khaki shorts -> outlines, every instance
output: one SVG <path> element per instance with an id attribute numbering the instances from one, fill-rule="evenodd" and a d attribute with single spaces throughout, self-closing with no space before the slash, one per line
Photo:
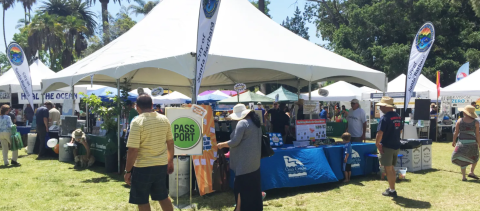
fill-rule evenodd
<path id="1" fill-rule="evenodd" d="M 397 157 L 399 152 L 399 149 L 394 150 L 394 149 L 383 147 L 383 151 L 384 153 L 379 155 L 379 159 L 382 166 L 395 166 L 397 161 Z"/>

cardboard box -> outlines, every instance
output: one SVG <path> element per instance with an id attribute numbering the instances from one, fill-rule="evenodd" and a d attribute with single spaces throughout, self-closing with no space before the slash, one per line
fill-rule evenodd
<path id="1" fill-rule="evenodd" d="M 422 154 L 421 157 L 422 162 L 421 160 L 422 165 L 421 169 L 424 170 L 431 169 L 432 167 L 432 140 L 428 139 L 426 140 L 421 140 L 422 144 L 421 151 Z"/>
<path id="2" fill-rule="evenodd" d="M 408 172 L 413 172 L 418 171 L 422 169 L 422 163 L 421 154 L 422 156 L 421 150 L 421 146 L 418 147 L 414 149 L 400 149 L 400 150 L 399 154 L 403 154 L 404 155 L 402 159 L 398 158 L 395 167 L 407 167 Z"/>

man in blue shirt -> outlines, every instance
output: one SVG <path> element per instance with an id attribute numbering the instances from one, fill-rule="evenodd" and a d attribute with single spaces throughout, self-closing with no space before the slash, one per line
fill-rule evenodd
<path id="1" fill-rule="evenodd" d="M 265 114 L 265 110 L 266 109 L 262 108 L 262 104 L 263 103 L 259 102 L 257 104 L 258 107 L 254 110 L 261 110 L 262 112 L 262 116 L 264 124 L 265 122 L 265 116 L 264 118 Z"/>
<path id="2" fill-rule="evenodd" d="M 320 119 L 324 119 L 327 120 L 329 116 L 328 111 L 328 106 L 324 106 L 322 111 L 320 113 Z"/>
<path id="3" fill-rule="evenodd" d="M 38 158 L 44 157 L 46 152 L 45 148 L 46 136 L 49 131 L 48 125 L 49 119 L 49 112 L 53 107 L 53 103 L 49 101 L 48 101 L 44 103 L 44 106 L 38 108 L 35 115 L 36 117 L 36 125 L 37 139 L 39 143 L 39 151 Z"/>
<path id="4" fill-rule="evenodd" d="M 384 166 L 389 184 L 389 188 L 381 194 L 385 196 L 397 197 L 397 193 L 395 189 L 395 184 L 396 176 L 395 172 L 394 167 L 396 163 L 399 150 L 401 144 L 400 141 L 400 135 L 403 128 L 401 118 L 394 110 L 395 106 L 392 98 L 388 97 L 382 97 L 381 101 L 377 105 L 384 114 L 379 121 L 376 138 L 376 145 L 380 153 L 380 163 Z"/>

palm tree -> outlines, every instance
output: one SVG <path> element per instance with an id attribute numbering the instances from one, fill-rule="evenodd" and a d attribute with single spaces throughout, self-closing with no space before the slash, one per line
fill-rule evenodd
<path id="1" fill-rule="evenodd" d="M 31 16 L 29 12 L 28 15 L 28 19 L 27 18 L 23 19 L 23 18 L 18 20 L 17 23 L 16 27 L 14 28 L 19 29 L 27 25 L 28 25 L 29 21 L 30 22 L 29 20 L 31 20 Z"/>
<path id="2" fill-rule="evenodd" d="M 6 10 L 7 10 L 11 7 L 13 8 L 15 1 L 16 0 L 0 0 L 1 4 L 2 2 L 3 12 L 3 31 L 5 47 L 7 48 L 7 45 L 5 33 L 5 14 Z"/>
<path id="3" fill-rule="evenodd" d="M 51 15 L 56 15 L 64 17 L 70 16 L 74 16 L 84 21 L 86 27 L 87 27 L 88 31 L 86 34 L 91 37 L 94 33 L 97 23 L 94 19 L 97 17 L 93 12 L 89 10 L 89 6 L 86 2 L 82 2 L 82 0 L 50 0 L 46 2 L 45 1 L 43 6 L 39 8 L 39 12 L 43 14 L 47 13 Z"/>
<path id="4" fill-rule="evenodd" d="M 107 7 L 110 0 L 99 0 L 100 4 L 101 2 L 102 11 L 101 9 L 102 15 L 102 21 L 103 29 L 103 33 L 105 34 L 109 33 L 108 32 L 109 23 L 108 25 L 109 19 L 109 15 Z M 93 3 L 96 3 L 96 0 L 87 0 L 87 2 L 89 6 Z M 121 0 L 113 0 L 114 3 L 118 2 L 121 6 Z M 108 38 L 104 39 L 105 44 L 107 44 L 109 42 Z M 129 4 L 130 2 L 130 0 L 126 0 L 128 1 Z"/>
<path id="5" fill-rule="evenodd" d="M 16 1 L 22 3 L 24 9 L 25 17 L 25 23 L 24 21 L 25 27 L 31 19 L 27 20 L 27 11 L 28 9 L 28 14 L 30 14 L 32 7 L 36 2 L 36 0 L 18 0 Z"/>
<path id="6" fill-rule="evenodd" d="M 146 15 L 160 2 L 158 1 L 148 1 L 147 3 L 143 0 L 133 0 L 139 5 L 131 5 L 128 7 L 130 11 L 131 10 L 132 10 L 132 14 L 134 14 L 137 16 L 140 14 Z"/>

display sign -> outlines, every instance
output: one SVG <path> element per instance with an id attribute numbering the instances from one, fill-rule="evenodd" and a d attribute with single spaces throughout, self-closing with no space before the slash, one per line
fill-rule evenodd
<path id="1" fill-rule="evenodd" d="M 324 119 L 318 119 L 314 120 L 297 120 L 296 123 L 296 137 L 297 141 L 311 140 L 320 139 L 325 139 L 327 138 L 326 133 L 326 123 Z"/>
<path id="2" fill-rule="evenodd" d="M 166 108 L 166 115 L 169 120 L 171 124 L 171 128 L 174 141 L 175 151 L 175 155 L 202 155 L 203 145 L 203 139 L 202 132 L 203 126 L 201 123 L 203 122 L 203 118 L 199 115 L 195 113 L 189 108 Z"/>
<path id="3" fill-rule="evenodd" d="M 304 114 L 319 114 L 320 112 L 320 105 L 318 101 L 306 101 L 308 100 L 304 101 Z"/>
<path id="4" fill-rule="evenodd" d="M 329 91 L 325 89 L 319 89 L 318 93 L 320 96 L 327 97 L 329 95 Z"/>
<path id="5" fill-rule="evenodd" d="M 366 117 L 366 128 L 365 137 L 366 139 L 370 139 L 371 137 L 371 117 L 371 111 L 372 107 L 371 106 L 371 102 L 369 101 L 359 101 L 360 107 L 364 110 Z"/>
<path id="6" fill-rule="evenodd" d="M 388 92 L 386 93 L 372 93 L 370 94 L 371 99 L 381 99 L 384 95 L 393 98 L 403 98 L 405 97 L 405 93 L 403 92 Z M 416 96 L 416 92 L 413 92 L 411 96 L 411 97 L 415 98 Z"/>
<path id="7" fill-rule="evenodd" d="M 45 94 L 44 99 L 44 101 L 50 101 L 53 103 L 64 103 L 64 100 L 68 100 L 72 101 L 72 96 L 71 92 L 64 92 L 52 91 L 54 92 L 49 92 Z M 42 98 L 41 91 L 36 91 L 32 93 L 33 98 L 33 102 L 36 104 L 41 104 L 42 102 Z M 25 93 L 18 93 L 19 99 L 18 97 L 19 103 L 20 104 L 28 104 L 28 101 L 26 96 Z M 80 92 L 75 91 L 75 101 L 83 97 L 78 93 Z"/>
<path id="8" fill-rule="evenodd" d="M 164 89 L 162 87 L 158 87 L 151 90 L 151 92 L 152 96 L 154 97 L 160 95 L 162 95 L 164 93 Z"/>
<path id="9" fill-rule="evenodd" d="M 245 91 L 247 88 L 245 84 L 243 83 L 238 83 L 234 85 L 234 90 L 238 92 L 239 93 Z"/>
<path id="10" fill-rule="evenodd" d="M 33 108 L 34 101 L 32 96 L 33 92 L 32 83 L 28 61 L 26 57 L 22 48 L 16 43 L 10 43 L 7 48 L 7 52 L 6 52 L 8 59 L 17 78 L 28 102 L 31 106 Z"/>
<path id="11" fill-rule="evenodd" d="M 5 100 L 6 99 L 10 100 L 10 93 L 6 92 L 0 92 L 0 100 Z"/>
<path id="12" fill-rule="evenodd" d="M 277 146 L 275 147 L 282 146 L 283 146 L 284 142 L 283 141 L 282 134 L 280 133 L 269 133 L 270 145 L 273 146 Z"/>

